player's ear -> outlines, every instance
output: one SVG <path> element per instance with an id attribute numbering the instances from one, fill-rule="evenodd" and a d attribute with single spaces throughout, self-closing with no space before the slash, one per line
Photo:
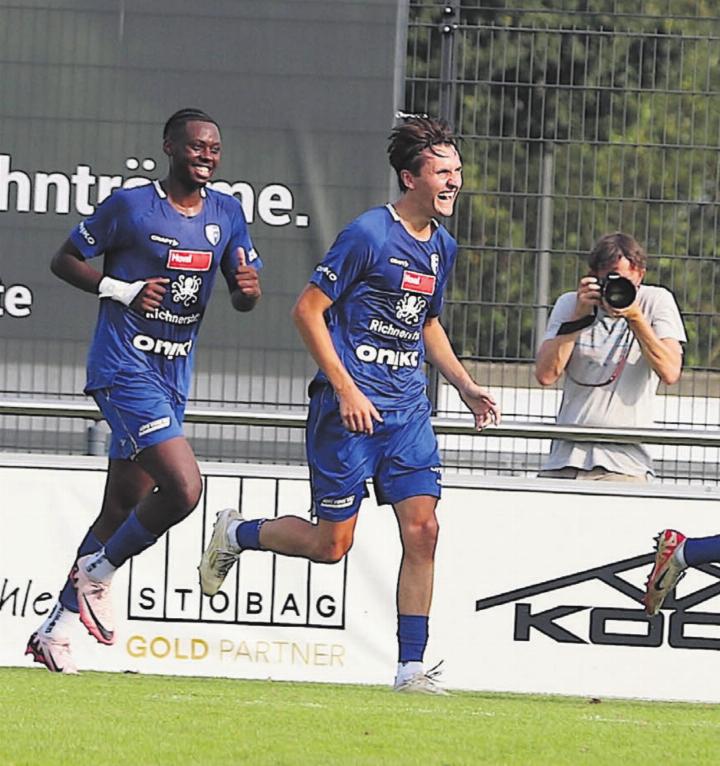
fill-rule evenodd
<path id="1" fill-rule="evenodd" d="M 164 153 L 168 156 L 172 156 L 172 142 L 169 138 L 165 138 L 163 141 L 162 149 Z"/>
<path id="2" fill-rule="evenodd" d="M 406 169 L 400 170 L 400 178 L 404 185 L 406 189 L 410 190 L 415 188 L 415 177 L 412 172 Z"/>

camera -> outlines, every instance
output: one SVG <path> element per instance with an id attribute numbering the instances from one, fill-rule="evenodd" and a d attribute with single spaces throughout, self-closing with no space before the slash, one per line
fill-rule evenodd
<path id="1" fill-rule="evenodd" d="M 601 296 L 606 303 L 613 308 L 618 309 L 624 309 L 631 305 L 635 300 L 637 293 L 637 289 L 633 283 L 628 279 L 615 272 L 609 272 L 606 277 L 598 279 Z"/>

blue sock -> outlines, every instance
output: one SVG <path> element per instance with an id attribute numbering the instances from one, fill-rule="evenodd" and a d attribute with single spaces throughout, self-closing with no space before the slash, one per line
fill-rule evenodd
<path id="1" fill-rule="evenodd" d="M 266 519 L 255 519 L 241 522 L 238 526 L 235 534 L 237 542 L 241 549 L 260 550 L 259 536 L 260 532 L 260 528 Z"/>
<path id="2" fill-rule="evenodd" d="M 105 544 L 105 555 L 108 561 L 115 567 L 119 567 L 128 559 L 136 555 L 152 545 L 157 541 L 158 537 L 141 525 L 134 509 L 128 517 Z"/>
<path id="3" fill-rule="evenodd" d="M 688 566 L 696 566 L 700 564 L 716 562 L 720 562 L 720 535 L 710 537 L 687 539 L 684 544 L 683 553 L 684 558 Z"/>
<path id="4" fill-rule="evenodd" d="M 68 610 L 77 613 L 79 610 L 76 591 L 74 586 L 69 577 L 59 596 L 59 600 L 63 607 Z M 88 554 L 96 552 L 102 548 L 102 543 L 91 530 L 88 530 L 79 547 L 77 552 L 76 559 Z"/>
<path id="5" fill-rule="evenodd" d="M 429 617 L 421 615 L 398 615 L 398 629 L 397 634 L 399 646 L 399 662 L 422 662 L 428 639 L 428 627 Z"/>

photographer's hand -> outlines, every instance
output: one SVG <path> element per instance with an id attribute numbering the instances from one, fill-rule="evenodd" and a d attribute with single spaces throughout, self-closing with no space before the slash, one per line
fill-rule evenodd
<path id="1" fill-rule="evenodd" d="M 633 322 L 637 322 L 644 318 L 644 315 L 636 298 L 635 300 L 631 305 L 624 308 L 615 308 L 609 305 L 606 301 L 602 301 L 602 305 L 606 313 L 613 318 L 625 318 L 632 327 Z"/>
<path id="2" fill-rule="evenodd" d="M 596 277 L 592 276 L 586 276 L 581 278 L 578 287 L 575 314 L 573 318 L 577 319 L 592 313 L 601 302 L 600 286 Z"/>
<path id="3" fill-rule="evenodd" d="M 663 383 L 671 385 L 677 382 L 681 374 L 682 362 L 682 348 L 680 343 L 673 338 L 659 338 L 640 306 L 637 300 L 626 309 L 614 309 L 608 312 L 613 316 L 625 318 L 640 346 L 642 354 Z"/>

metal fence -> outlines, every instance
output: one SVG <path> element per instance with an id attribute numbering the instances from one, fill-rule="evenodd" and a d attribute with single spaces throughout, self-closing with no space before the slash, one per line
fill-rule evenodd
<path id="1" fill-rule="evenodd" d="M 552 422 L 558 406 L 558 390 L 538 388 L 531 365 L 553 301 L 563 292 L 575 289 L 593 241 L 607 231 L 624 230 L 639 238 L 650 254 L 646 282 L 672 289 L 683 314 L 688 335 L 683 378 L 678 386 L 660 392 L 657 421 L 664 428 L 713 428 L 718 426 L 718 351 L 716 287 L 720 278 L 718 243 L 718 195 L 720 187 L 720 72 L 717 6 L 698 0 L 566 0 L 559 2 L 496 0 L 489 2 L 411 2 L 405 109 L 446 116 L 461 137 L 466 182 L 456 215 L 448 224 L 461 246 L 444 319 L 456 349 L 500 393 L 506 418 Z M 664 480 L 715 480 L 715 452 L 680 453 L 676 448 L 657 448 L 654 453 Z M 538 453 L 532 444 L 515 443 L 504 469 L 515 473 L 538 466 Z"/>
<path id="2" fill-rule="evenodd" d="M 481 381 L 499 395 L 506 422 L 551 424 L 559 405 L 559 390 L 538 388 L 532 372 L 533 357 L 551 306 L 561 292 L 574 289 L 584 269 L 584 257 L 598 235 L 617 228 L 632 233 L 645 245 L 650 257 L 647 282 L 665 285 L 675 293 L 689 334 L 684 375 L 678 386 L 660 392 L 657 422 L 665 430 L 711 430 L 720 424 L 720 342 L 715 291 L 718 283 L 718 198 L 720 186 L 720 29 L 715 4 L 704 0 L 565 0 L 550 4 L 540 0 L 436 3 L 410 0 L 404 109 L 443 115 L 454 124 L 461 137 L 466 182 L 455 217 L 448 223 L 461 248 L 443 319 L 457 351 Z M 280 378 L 269 368 L 244 370 L 241 386 L 224 359 L 220 397 L 210 350 L 201 352 L 191 407 L 222 401 L 230 408 L 257 404 L 302 410 L 305 384 L 312 367 L 306 355 L 287 348 Z M 298 429 L 214 423 L 190 423 L 187 431 L 200 458 L 302 461 L 302 436 Z M 442 436 L 445 463 L 459 469 L 526 475 L 535 472 L 550 442 L 518 436 L 511 429 L 502 437 Z M 74 419 L 4 414 L 0 423 L 0 449 L 84 452 L 88 446 L 84 427 Z M 662 481 L 717 483 L 718 449 L 697 442 L 652 447 Z M 437 381 L 433 392 L 439 417 L 454 416 L 464 409 L 452 390 Z M 81 376 L 76 380 L 47 380 L 45 396 L 81 390 Z M 31 390 L 19 379 L 4 379 L 0 396 Z M 33 379 L 34 361 L 28 358 L 25 380 Z"/>

